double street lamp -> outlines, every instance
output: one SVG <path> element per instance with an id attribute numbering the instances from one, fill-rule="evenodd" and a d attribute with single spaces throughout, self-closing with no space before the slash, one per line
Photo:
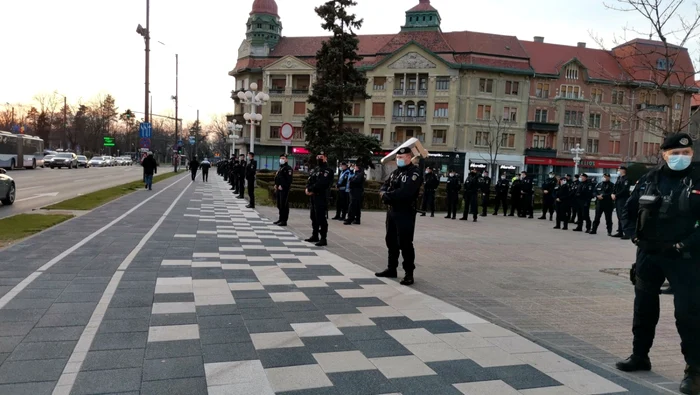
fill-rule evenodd
<path id="1" fill-rule="evenodd" d="M 244 118 L 247 124 L 250 125 L 250 152 L 254 152 L 254 147 L 256 135 L 255 126 L 260 124 L 263 118 L 262 114 L 256 112 L 257 107 L 265 105 L 269 100 L 269 95 L 263 92 L 257 92 L 258 87 L 257 83 L 250 83 L 250 90 L 244 92 L 240 91 L 237 95 L 243 104 L 250 106 L 250 112 L 244 114 Z"/>
<path id="2" fill-rule="evenodd" d="M 243 130 L 243 125 L 237 123 L 237 122 L 234 118 L 232 121 L 227 123 L 229 134 L 229 141 L 231 144 L 230 158 L 234 156 L 236 140 L 240 137 L 239 133 Z"/>
<path id="3" fill-rule="evenodd" d="M 584 154 L 585 150 L 580 147 L 580 144 L 576 144 L 576 147 L 571 149 L 571 152 L 574 156 L 573 161 L 574 159 L 575 167 L 574 173 L 578 175 L 579 169 L 579 165 L 582 159 L 580 155 Z"/>

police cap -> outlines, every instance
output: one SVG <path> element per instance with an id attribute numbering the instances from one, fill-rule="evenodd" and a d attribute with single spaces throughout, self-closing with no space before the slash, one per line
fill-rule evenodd
<path id="1" fill-rule="evenodd" d="M 346 161 L 342 161 L 340 164 L 340 165 L 344 165 L 347 166 L 347 162 Z"/>
<path id="2" fill-rule="evenodd" d="M 627 170 L 627 167 L 623 165 L 622 165 L 618 167 L 618 170 Z"/>
<path id="3" fill-rule="evenodd" d="M 408 154 L 412 153 L 412 151 L 411 149 L 407 147 L 402 147 L 404 148 L 399 149 L 397 153 L 398 154 Z"/>
<path id="4" fill-rule="evenodd" d="M 588 175 L 585 173 L 583 173 L 579 176 L 588 178 Z"/>
<path id="5" fill-rule="evenodd" d="M 612 176 L 608 173 L 604 173 L 603 176 L 606 177 L 610 177 Z"/>
<path id="6" fill-rule="evenodd" d="M 574 178 L 578 178 L 581 176 L 579 174 L 575 174 L 574 177 Z"/>
<path id="7" fill-rule="evenodd" d="M 566 177 L 570 178 L 573 176 L 570 174 L 566 174 Z"/>
<path id="8" fill-rule="evenodd" d="M 666 138 L 661 146 L 661 150 L 667 150 L 692 147 L 693 143 L 692 138 L 686 133 L 678 133 L 669 136 Z"/>

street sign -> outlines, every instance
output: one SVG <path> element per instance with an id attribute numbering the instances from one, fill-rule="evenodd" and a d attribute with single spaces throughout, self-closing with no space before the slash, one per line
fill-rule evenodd
<path id="1" fill-rule="evenodd" d="M 194 145 L 195 143 L 195 138 L 194 136 L 190 136 L 189 139 L 189 143 L 190 145 Z"/>
<path id="2" fill-rule="evenodd" d="M 282 140 L 286 140 L 290 141 L 293 137 L 294 132 L 293 127 L 290 123 L 285 123 L 281 125 L 280 130 L 280 136 Z"/>
<path id="3" fill-rule="evenodd" d="M 103 139 L 104 147 L 114 147 L 115 145 L 115 139 L 112 137 L 104 136 Z"/>
<path id="4" fill-rule="evenodd" d="M 139 141 L 139 148 L 141 148 L 150 149 L 151 145 L 151 139 L 149 138 L 141 138 Z"/>
<path id="5" fill-rule="evenodd" d="M 182 140 L 178 140 L 177 142 L 177 146 L 181 146 L 183 145 L 183 141 Z"/>
<path id="6" fill-rule="evenodd" d="M 281 141 L 282 145 L 289 146 L 293 145 L 292 144 L 292 140 L 290 139 L 291 140 L 282 139 Z"/>
<path id="7" fill-rule="evenodd" d="M 148 123 L 144 122 L 140 124 L 139 131 L 139 137 L 143 139 L 144 138 L 148 138 L 149 140 L 152 136 L 152 132 L 151 123 Z"/>

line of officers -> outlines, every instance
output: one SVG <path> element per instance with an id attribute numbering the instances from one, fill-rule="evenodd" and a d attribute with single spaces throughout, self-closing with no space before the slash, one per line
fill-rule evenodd
<path id="1" fill-rule="evenodd" d="M 630 195 L 630 186 L 626 175 L 627 167 L 619 166 L 617 182 L 612 183 L 610 174 L 604 174 L 602 181 L 597 183 L 590 180 L 587 174 L 558 176 L 551 172 L 541 187 L 543 195 L 542 200 L 542 214 L 538 219 L 553 221 L 556 212 L 556 229 L 568 230 L 568 223 L 576 224 L 574 231 L 587 233 L 596 234 L 602 218 L 606 219 L 606 228 L 609 236 L 627 239 L 622 232 L 622 225 L 620 217 L 624 204 Z M 460 220 L 468 220 L 470 214 L 474 223 L 479 215 L 479 197 L 481 205 L 481 216 L 486 217 L 491 198 L 491 179 L 486 171 L 479 174 L 476 170 L 472 170 L 463 181 L 461 175 L 452 170 L 448 174 L 446 183 L 447 197 L 447 219 L 457 219 L 457 209 L 460 204 L 460 191 L 464 201 L 464 211 Z M 511 179 L 505 175 L 501 175 L 495 186 L 495 202 L 493 214 L 497 216 L 502 207 L 504 216 L 517 216 L 523 218 L 534 218 L 534 202 L 535 188 L 532 180 L 524 170 L 520 175 Z M 435 194 L 440 182 L 438 177 L 431 168 L 426 168 L 424 192 L 422 207 L 424 217 L 429 210 L 431 217 L 434 217 L 435 201 Z M 613 211 L 617 211 L 617 229 L 613 235 Z M 595 217 L 592 221 L 590 215 L 591 204 L 595 200 Z"/>
<path id="2" fill-rule="evenodd" d="M 241 154 L 238 158 L 234 157 L 228 160 L 220 161 L 217 165 L 217 171 L 218 175 L 223 177 L 231 186 L 231 190 L 238 199 L 244 199 L 244 193 L 246 189 L 246 180 L 248 183 L 248 190 L 249 204 L 245 207 L 250 208 L 255 208 L 255 197 L 254 190 L 257 168 L 257 162 L 254 158 L 255 156 L 253 152 L 249 152 L 247 162 L 245 155 Z"/>

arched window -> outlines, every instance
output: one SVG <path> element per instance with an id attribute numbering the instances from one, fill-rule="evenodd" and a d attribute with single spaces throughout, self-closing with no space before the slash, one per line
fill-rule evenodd
<path id="1" fill-rule="evenodd" d="M 407 101 L 405 106 L 406 112 L 406 116 L 411 117 L 416 117 L 416 106 L 414 102 L 412 101 Z"/>
<path id="2" fill-rule="evenodd" d="M 427 105 L 425 101 L 421 101 L 419 102 L 418 103 L 418 111 L 417 116 L 420 117 L 426 117 L 426 111 Z"/>
<path id="3" fill-rule="evenodd" d="M 393 105 L 393 116 L 395 117 L 399 117 L 404 116 L 404 107 L 402 102 L 400 101 L 395 101 Z"/>

